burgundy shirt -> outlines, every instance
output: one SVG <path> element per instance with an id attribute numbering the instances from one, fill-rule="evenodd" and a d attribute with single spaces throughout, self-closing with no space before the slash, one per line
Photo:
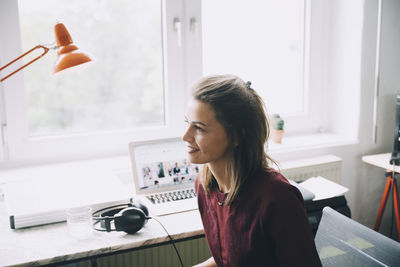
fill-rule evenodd
<path id="1" fill-rule="evenodd" d="M 213 189 L 207 194 L 197 178 L 196 181 L 196 190 L 198 198 L 199 209 L 201 216 L 207 241 L 212 255 L 218 266 L 281 266 L 285 267 L 294 266 L 299 267 L 303 266 L 307 267 L 322 266 L 317 253 L 311 229 L 306 214 L 301 193 L 280 174 L 272 169 L 268 169 L 246 182 L 236 201 L 236 205 L 228 206 L 224 204 L 222 206 L 217 203 L 222 202 L 226 195 L 220 192 L 217 188 Z"/>

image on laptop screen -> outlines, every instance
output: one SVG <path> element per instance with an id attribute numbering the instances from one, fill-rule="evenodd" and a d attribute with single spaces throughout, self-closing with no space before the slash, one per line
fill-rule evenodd
<path id="1" fill-rule="evenodd" d="M 183 142 L 179 139 L 168 139 L 149 142 L 134 142 L 129 144 L 134 179 L 137 194 L 165 191 L 171 190 L 183 187 L 188 187 L 193 186 L 195 178 L 199 172 L 199 165 L 191 164 L 187 158 L 186 148 Z"/>

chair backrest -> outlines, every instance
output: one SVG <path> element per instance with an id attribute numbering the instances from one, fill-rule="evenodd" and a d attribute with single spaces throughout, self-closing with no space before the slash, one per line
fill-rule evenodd
<path id="1" fill-rule="evenodd" d="M 397 242 L 383 235 L 368 228 L 328 207 L 324 207 L 322 216 L 315 239 L 317 250 L 323 266 L 400 266 L 400 243 Z"/>

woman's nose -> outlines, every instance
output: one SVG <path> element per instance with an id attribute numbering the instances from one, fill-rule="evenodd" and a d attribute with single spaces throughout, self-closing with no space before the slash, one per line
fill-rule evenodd
<path id="1" fill-rule="evenodd" d="M 190 142 L 192 139 L 191 133 L 190 132 L 191 126 L 189 125 L 185 131 L 181 139 L 186 142 Z"/>

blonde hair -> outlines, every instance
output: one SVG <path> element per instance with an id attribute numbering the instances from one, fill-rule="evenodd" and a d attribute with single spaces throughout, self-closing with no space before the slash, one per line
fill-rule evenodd
<path id="1" fill-rule="evenodd" d="M 225 201 L 227 205 L 231 205 L 236 199 L 245 182 L 253 176 L 259 171 L 268 167 L 268 161 L 274 162 L 265 152 L 264 146 L 267 142 L 269 134 L 269 123 L 266 114 L 264 102 L 254 89 L 251 88 L 250 83 L 246 83 L 238 77 L 233 75 L 217 75 L 201 78 L 192 88 L 192 94 L 193 98 L 208 104 L 213 108 L 217 121 L 223 125 L 230 142 L 237 140 L 238 144 L 234 149 L 232 162 L 229 163 L 226 170 L 231 180 L 231 184 L 228 195 Z M 204 165 L 200 181 L 205 190 L 209 192 L 211 188 L 217 186 L 216 181 L 207 165 Z"/>

